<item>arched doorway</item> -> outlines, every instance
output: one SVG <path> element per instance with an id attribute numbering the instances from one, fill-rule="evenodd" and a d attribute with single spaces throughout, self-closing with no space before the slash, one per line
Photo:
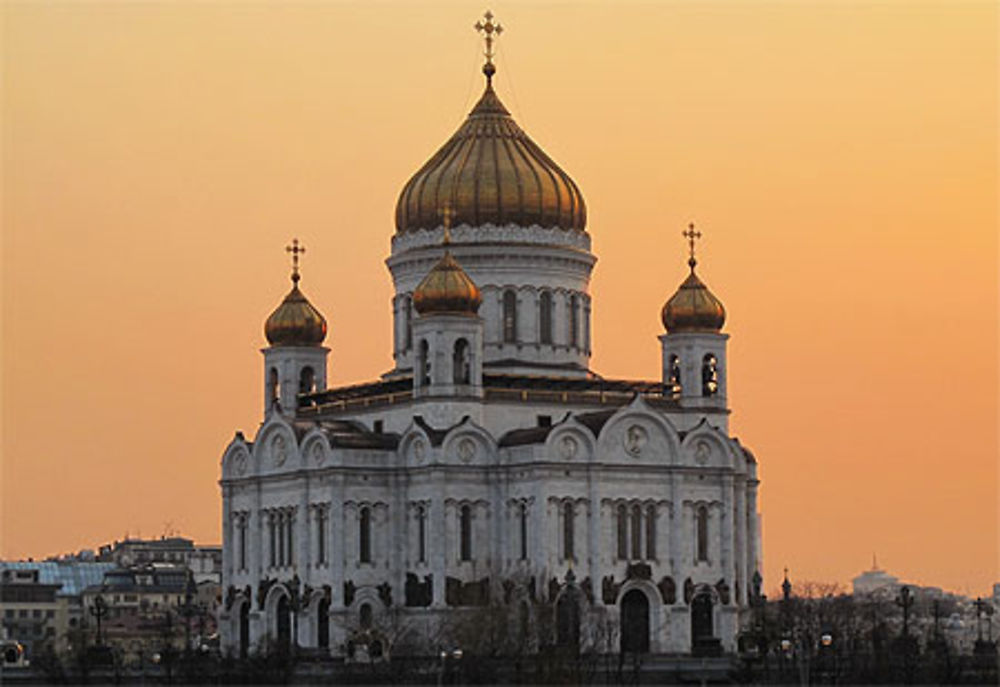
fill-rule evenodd
<path id="1" fill-rule="evenodd" d="M 637 589 L 632 589 L 623 596 L 621 603 L 621 652 L 644 653 L 649 652 L 650 642 L 649 632 L 650 622 L 649 617 L 650 611 L 648 599 L 644 593 Z"/>
<path id="2" fill-rule="evenodd" d="M 319 601 L 317 608 L 317 646 L 323 649 L 329 649 L 329 613 L 330 603 L 328 599 L 324 598 Z"/>
<path id="3" fill-rule="evenodd" d="M 276 606 L 277 644 L 279 651 L 289 651 L 291 643 L 291 618 L 289 602 L 287 596 L 283 594 L 280 597 Z"/>
<path id="4" fill-rule="evenodd" d="M 700 592 L 693 597 L 691 604 L 691 634 L 694 647 L 713 639 L 714 635 L 713 620 L 713 606 L 711 594 L 706 592 Z"/>
<path id="5" fill-rule="evenodd" d="M 240 658 L 247 658 L 249 647 L 249 602 L 245 601 L 240 605 L 239 616 L 239 654 Z"/>
<path id="6" fill-rule="evenodd" d="M 579 651 L 580 637 L 580 611 L 574 588 L 570 589 L 561 596 L 556 605 L 556 614 L 557 644 L 575 653 Z"/>

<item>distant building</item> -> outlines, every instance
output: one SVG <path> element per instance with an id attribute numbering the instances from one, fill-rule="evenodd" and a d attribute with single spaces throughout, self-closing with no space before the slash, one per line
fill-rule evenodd
<path id="1" fill-rule="evenodd" d="M 100 547 L 98 555 L 99 560 L 115 563 L 123 568 L 154 563 L 181 565 L 192 571 L 196 582 L 210 580 L 221 584 L 222 552 L 221 546 L 195 545 L 193 540 L 182 537 L 162 537 L 158 539 L 146 539 L 130 538 Z"/>
<path id="2" fill-rule="evenodd" d="M 63 653 L 69 649 L 73 633 L 86 625 L 81 599 L 82 590 L 87 586 L 101 580 L 105 572 L 114 567 L 113 564 L 75 561 L 15 562 L 0 562 L 0 615 L 6 636 L 21 643 L 28 658 L 50 649 L 57 653 Z"/>
<path id="3" fill-rule="evenodd" d="M 900 586 L 898 578 L 877 567 L 877 562 L 873 559 L 873 567 L 869 570 L 863 572 L 852 580 L 854 595 L 866 595 L 881 590 L 887 590 L 893 592 Z"/>

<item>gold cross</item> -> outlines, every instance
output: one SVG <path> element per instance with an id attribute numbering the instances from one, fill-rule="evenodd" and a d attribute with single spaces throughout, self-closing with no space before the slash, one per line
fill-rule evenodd
<path id="1" fill-rule="evenodd" d="M 691 222 L 686 231 L 682 232 L 682 236 L 688 239 L 689 243 L 689 252 L 690 260 L 694 260 L 695 250 L 695 241 L 702 237 L 701 231 L 695 231 L 695 225 Z"/>
<path id="2" fill-rule="evenodd" d="M 297 238 L 293 238 L 292 244 L 286 247 L 286 251 L 292 255 L 293 271 L 292 278 L 293 282 L 298 282 L 300 278 L 299 273 L 299 255 L 306 253 L 306 248 L 300 245 Z"/>
<path id="3" fill-rule="evenodd" d="M 451 236 L 450 229 L 452 220 L 456 214 L 449 203 L 445 203 L 443 207 L 438 211 L 442 218 L 444 230 L 443 245 L 449 245 L 451 241 Z"/>
<path id="4" fill-rule="evenodd" d="M 499 22 L 495 23 L 493 21 L 494 16 L 491 11 L 487 10 L 483 16 L 485 22 L 479 21 L 473 26 L 477 31 L 483 34 L 486 48 L 484 55 L 487 59 L 487 64 L 492 64 L 492 59 L 494 55 L 493 49 L 494 35 L 498 36 L 502 33 L 503 29 Z"/>

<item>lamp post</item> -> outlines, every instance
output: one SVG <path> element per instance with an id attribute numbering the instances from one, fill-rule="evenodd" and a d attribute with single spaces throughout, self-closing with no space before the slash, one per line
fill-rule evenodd
<path id="1" fill-rule="evenodd" d="M 903 629 L 901 645 L 903 653 L 904 669 L 907 684 L 912 683 L 911 650 L 911 639 L 909 633 L 909 612 L 914 603 L 914 599 L 910 587 L 903 585 L 895 602 L 903 610 Z"/>
<path id="2" fill-rule="evenodd" d="M 107 613 L 107 605 L 102 595 L 98 594 L 94 600 L 94 602 L 90 609 L 90 613 L 95 617 L 97 625 L 97 635 L 96 642 L 99 646 L 103 644 L 102 629 L 102 619 Z"/>

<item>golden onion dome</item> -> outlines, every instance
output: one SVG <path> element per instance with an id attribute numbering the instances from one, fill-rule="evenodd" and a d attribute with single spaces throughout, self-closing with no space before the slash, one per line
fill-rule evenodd
<path id="1" fill-rule="evenodd" d="M 482 301 L 480 290 L 446 248 L 445 253 L 413 292 L 412 301 L 414 308 L 420 315 L 431 314 L 459 314 L 475 316 Z"/>
<path id="2" fill-rule="evenodd" d="M 724 325 L 726 313 L 722 302 L 715 297 L 695 273 L 696 261 L 692 255 L 688 262 L 691 271 L 689 275 L 663 307 L 661 314 L 662 321 L 667 333 L 694 332 L 707 332 L 718 333 Z"/>
<path id="3" fill-rule="evenodd" d="M 298 260 L 301 253 L 305 252 L 305 248 L 301 247 L 296 238 L 286 250 L 293 255 L 293 271 L 291 277 L 293 288 L 267 319 L 265 325 L 265 335 L 271 346 L 316 346 L 322 344 L 327 333 L 327 324 L 325 318 L 308 300 L 298 287 L 300 276 L 298 269 Z"/>
<path id="4" fill-rule="evenodd" d="M 487 83 L 484 93 L 459 129 L 414 175 L 403 188 L 396 206 L 396 225 L 398 233 L 440 227 L 438 209 L 447 205 L 454 210 L 454 226 L 508 225 L 554 227 L 584 231 L 586 223 L 586 209 L 581 192 L 573 181 L 515 122 L 494 91 L 490 80 L 496 68 L 489 61 L 484 67 Z"/>

